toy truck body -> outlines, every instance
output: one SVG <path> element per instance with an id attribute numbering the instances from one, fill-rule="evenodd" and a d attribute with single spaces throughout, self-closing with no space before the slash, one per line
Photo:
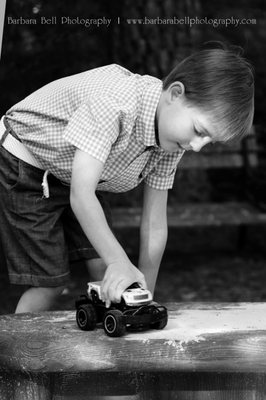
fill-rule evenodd
<path id="1" fill-rule="evenodd" d="M 101 299 L 101 282 L 88 283 L 88 290 L 86 295 L 82 295 L 76 302 L 76 318 L 79 328 L 83 330 L 91 330 L 95 329 L 97 323 L 102 323 L 106 334 L 113 337 L 122 336 L 127 330 L 132 331 L 138 331 L 148 329 L 162 329 L 166 326 L 168 319 L 166 308 L 153 301 L 151 293 L 147 290 L 142 288 L 137 284 L 132 285 L 122 294 L 120 303 L 111 303 L 110 307 L 106 308 L 105 304 Z"/>

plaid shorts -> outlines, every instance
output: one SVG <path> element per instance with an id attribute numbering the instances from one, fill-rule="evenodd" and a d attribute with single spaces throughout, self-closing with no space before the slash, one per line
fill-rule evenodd
<path id="1" fill-rule="evenodd" d="M 70 206 L 70 187 L 62 182 L 52 175 L 48 175 L 50 198 L 44 198 L 41 184 L 43 179 L 44 171 L 29 164 L 19 159 L 7 151 L 4 147 L 0 145 L 0 236 L 8 270 L 10 282 L 14 284 L 49 287 L 65 285 L 69 280 L 70 275 L 69 266 L 69 261 L 75 261 L 86 259 L 98 258 L 99 256 L 88 240 L 73 213 Z M 97 195 L 103 207 L 109 225 L 111 225 L 111 219 L 109 207 L 102 194 L 98 192 Z"/>

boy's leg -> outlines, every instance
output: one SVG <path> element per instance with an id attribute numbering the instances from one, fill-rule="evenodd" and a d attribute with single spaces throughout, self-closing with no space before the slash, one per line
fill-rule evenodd
<path id="1" fill-rule="evenodd" d="M 32 287 L 25 291 L 22 295 L 18 303 L 16 308 L 15 313 L 34 312 L 45 311 L 51 309 L 54 303 L 57 298 L 64 290 L 64 285 L 59 287 Z"/>
<path id="2" fill-rule="evenodd" d="M 104 274 L 106 270 L 106 265 L 101 258 L 93 258 L 95 259 L 86 260 L 86 266 L 89 274 L 89 278 L 91 282 L 103 280 Z"/>
<path id="3" fill-rule="evenodd" d="M 45 310 L 51 308 L 52 303 L 69 280 L 68 257 L 63 228 L 60 218 L 62 211 L 69 203 L 69 189 L 65 188 L 55 177 L 49 175 L 50 199 L 43 198 L 42 188 L 41 184 L 44 172 L 18 159 L 0 146 L 0 221 L 0 233 L 10 279 L 10 283 L 31 287 L 22 296 L 17 306 L 16 312 L 25 312 Z"/>

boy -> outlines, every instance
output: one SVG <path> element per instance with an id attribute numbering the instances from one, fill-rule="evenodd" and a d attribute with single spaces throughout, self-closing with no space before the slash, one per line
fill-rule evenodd
<path id="1" fill-rule="evenodd" d="M 35 92 L 7 111 L 1 131 L 1 169 L 0 173 L 1 219 L 1 234 L 11 283 L 29 285 L 18 304 L 15 312 L 26 312 L 43 310 L 50 308 L 56 296 L 61 293 L 69 278 L 67 244 L 72 259 L 84 258 L 90 260 L 90 267 L 99 280 L 103 273 L 102 292 L 107 305 L 112 301 L 120 301 L 122 292 L 136 280 L 153 291 L 167 237 L 167 223 L 166 214 L 168 189 L 172 187 L 177 164 L 186 150 L 200 151 L 205 144 L 242 138 L 249 130 L 252 124 L 254 108 L 254 81 L 251 67 L 241 56 L 219 44 L 216 48 L 204 48 L 178 64 L 163 82 L 150 76 L 140 76 L 116 65 L 99 68 L 52 82 Z M 99 193 L 106 191 L 121 192 L 133 189 L 143 180 L 145 184 L 143 210 L 140 231 L 140 251 L 138 268 L 132 264 L 110 229 L 104 212 L 105 207 Z M 80 227 L 71 212 L 71 208 L 79 222 Z"/>

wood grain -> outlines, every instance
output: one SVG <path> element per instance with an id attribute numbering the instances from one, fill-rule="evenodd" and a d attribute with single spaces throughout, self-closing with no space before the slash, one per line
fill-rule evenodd
<path id="1" fill-rule="evenodd" d="M 27 399 L 58 399 L 67 398 L 84 399 L 89 395 L 141 393 L 142 398 L 155 398 L 155 393 L 162 392 L 162 398 L 168 398 L 169 394 L 178 391 L 179 395 L 178 399 L 200 399 L 204 391 L 218 394 L 212 398 L 221 399 L 220 394 L 227 392 L 227 399 L 262 399 L 266 398 L 266 303 L 202 303 L 174 304 L 167 304 L 169 312 L 169 325 L 162 331 L 149 331 L 138 333 L 130 333 L 121 338 L 108 338 L 99 326 L 94 332 L 84 332 L 79 330 L 76 324 L 74 311 L 56 312 L 46 312 L 39 314 L 6 315 L 0 317 L 0 398 L 5 400 L 10 398 Z"/>
<path id="2" fill-rule="evenodd" d="M 224 203 L 192 203 L 178 204 L 177 206 L 168 208 L 169 228 L 176 227 L 191 227 L 214 226 L 218 227 L 223 226 L 229 226 L 266 225 L 266 213 L 259 210 L 255 207 L 247 203 L 228 202 Z M 141 217 L 141 209 L 133 207 L 124 208 L 120 207 L 112 210 L 114 224 L 114 228 L 117 229 L 139 228 Z"/>

